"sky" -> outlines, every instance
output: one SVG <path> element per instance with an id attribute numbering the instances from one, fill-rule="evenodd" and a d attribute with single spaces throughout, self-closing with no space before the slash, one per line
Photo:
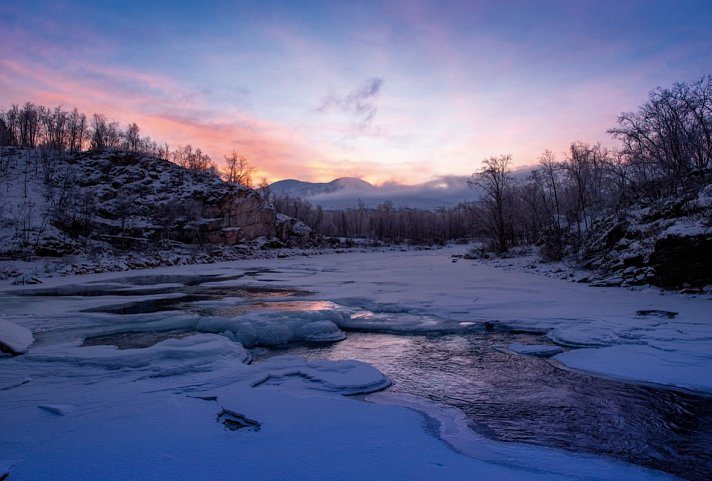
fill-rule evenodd
<path id="1" fill-rule="evenodd" d="M 532 165 L 546 148 L 561 156 L 573 140 L 615 146 L 606 130 L 614 126 L 619 113 L 636 110 L 655 87 L 667 87 L 678 81 L 693 82 L 712 72 L 712 1 L 642 1 L 365 1 L 104 1 L 62 1 L 4 0 L 0 5 L 0 110 L 29 101 L 48 106 L 76 107 L 88 114 L 101 113 L 121 123 L 138 122 L 142 133 L 175 146 L 189 144 L 199 147 L 219 162 L 234 149 L 257 168 L 256 176 L 272 181 L 289 178 L 321 182 L 344 176 L 360 177 L 372 183 L 422 183 L 445 175 L 468 175 L 478 170 L 485 157 L 511 153 L 516 166 Z"/>

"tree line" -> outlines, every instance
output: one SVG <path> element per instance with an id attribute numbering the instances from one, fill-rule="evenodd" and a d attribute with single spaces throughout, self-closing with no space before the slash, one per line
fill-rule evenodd
<path id="1" fill-rule="evenodd" d="M 452 208 L 441 208 L 434 211 L 409 208 L 396 208 L 392 202 L 388 201 L 375 208 L 368 208 L 360 201 L 356 207 L 338 210 L 324 210 L 319 206 L 315 206 L 304 199 L 283 194 L 278 196 L 269 193 L 269 189 L 263 188 L 263 193 L 279 212 L 302 221 L 318 234 L 329 237 L 354 238 L 367 238 L 374 242 L 425 244 L 443 244 L 450 240 L 464 240 L 475 236 L 478 232 L 473 213 L 473 205 L 462 203 Z"/>
<path id="2" fill-rule="evenodd" d="M 225 158 L 225 168 L 220 170 L 210 156 L 199 148 L 195 148 L 189 144 L 171 149 L 168 144 L 141 135 L 141 128 L 134 122 L 127 124 L 123 129 L 118 121 L 109 121 L 105 115 L 96 113 L 89 117 L 75 108 L 67 111 L 62 105 L 51 108 L 29 102 L 25 102 L 22 106 L 15 104 L 6 110 L 0 110 L 0 146 L 12 146 L 27 149 L 38 149 L 45 152 L 45 156 L 54 156 L 91 150 L 101 151 L 121 150 L 171 161 L 187 169 L 209 171 L 220 174 L 226 182 L 232 182 L 251 187 L 253 182 L 252 176 L 254 171 L 245 157 L 239 155 L 234 151 Z"/>

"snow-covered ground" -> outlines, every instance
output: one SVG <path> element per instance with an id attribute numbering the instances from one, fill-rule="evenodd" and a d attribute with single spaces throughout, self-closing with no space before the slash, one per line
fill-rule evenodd
<path id="1" fill-rule="evenodd" d="M 712 306 L 709 296 L 685 296 L 654 290 L 633 291 L 617 288 L 597 288 L 461 259 L 453 263 L 451 255 L 464 253 L 464 246 L 439 250 L 343 254 L 170 267 L 151 270 L 49 279 L 39 286 L 12 286 L 0 295 L 2 325 L 31 328 L 35 341 L 22 356 L 0 358 L 0 473 L 9 472 L 11 480 L 77 479 L 330 479 L 670 479 L 664 474 L 611 460 L 522 445 L 497 443 L 470 432 L 460 412 L 411 397 L 369 394 L 370 404 L 344 395 L 373 393 L 387 386 L 390 381 L 372 367 L 357 361 L 309 361 L 286 355 L 250 365 L 243 345 L 278 343 L 289 340 L 334 341 L 352 329 L 392 332 L 519 329 L 546 332 L 551 340 L 569 349 L 553 358 L 573 368 L 618 378 L 712 392 Z M 211 313 L 170 311 L 124 315 L 95 311 L 103 306 L 175 297 L 186 275 L 219 275 L 206 286 L 233 289 L 248 286 L 255 290 L 194 303 Z M 196 332 L 191 336 L 164 340 L 150 347 L 119 350 L 112 346 L 81 346 L 86 337 L 116 333 L 169 329 Z M 259 298 L 259 288 L 289 288 L 292 304 L 281 310 L 267 303 L 245 313 L 239 309 L 247 297 Z M 65 290 L 61 297 L 16 295 L 26 289 Z M 127 282 L 127 276 L 150 276 L 154 281 Z M 525 354 L 524 346 L 501 346 Z M 20 331 L 11 326 L 0 339 Z"/>

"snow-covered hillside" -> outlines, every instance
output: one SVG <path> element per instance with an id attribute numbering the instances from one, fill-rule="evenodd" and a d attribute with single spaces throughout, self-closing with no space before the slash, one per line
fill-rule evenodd
<path id="1" fill-rule="evenodd" d="M 109 254 L 141 253 L 153 258 L 157 251 L 177 253 L 196 248 L 219 251 L 227 246 L 239 246 L 256 239 L 277 239 L 282 242 L 305 243 L 310 237 L 309 229 L 298 221 L 279 215 L 256 191 L 237 185 L 223 182 L 215 172 L 186 169 L 164 160 L 123 151 L 87 152 L 72 154 L 7 147 L 0 149 L 0 258 L 6 261 L 33 258 L 60 258 L 70 255 L 88 255 L 99 257 Z"/>
<path id="2" fill-rule="evenodd" d="M 685 189 L 681 189 L 674 195 L 664 197 L 654 202 L 640 203 L 627 210 L 600 219 L 593 226 L 591 239 L 584 247 L 583 266 L 598 272 L 597 285 L 640 285 L 648 283 L 669 288 L 700 288 L 712 283 L 712 180 L 709 176 L 689 180 Z"/>

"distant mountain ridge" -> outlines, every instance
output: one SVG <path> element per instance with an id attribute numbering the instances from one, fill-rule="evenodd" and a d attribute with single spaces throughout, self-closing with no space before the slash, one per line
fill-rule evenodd
<path id="1" fill-rule="evenodd" d="M 364 180 L 352 177 L 343 177 L 327 182 L 309 182 L 292 179 L 288 179 L 275 182 L 269 186 L 270 190 L 278 195 L 286 194 L 293 196 L 306 198 L 324 194 L 329 194 L 340 191 L 347 190 L 369 192 L 375 191 L 376 187 Z"/>
<path id="2" fill-rule="evenodd" d="M 292 179 L 278 181 L 268 186 L 272 193 L 278 196 L 287 195 L 304 199 L 327 210 L 336 210 L 354 208 L 361 204 L 372 209 L 389 201 L 397 208 L 414 208 L 428 210 L 451 207 L 474 199 L 474 191 L 467 185 L 468 176 L 443 176 L 421 184 L 407 185 L 392 182 L 379 185 L 374 185 L 359 178 L 349 177 L 338 178 L 329 182 L 308 182 Z"/>

